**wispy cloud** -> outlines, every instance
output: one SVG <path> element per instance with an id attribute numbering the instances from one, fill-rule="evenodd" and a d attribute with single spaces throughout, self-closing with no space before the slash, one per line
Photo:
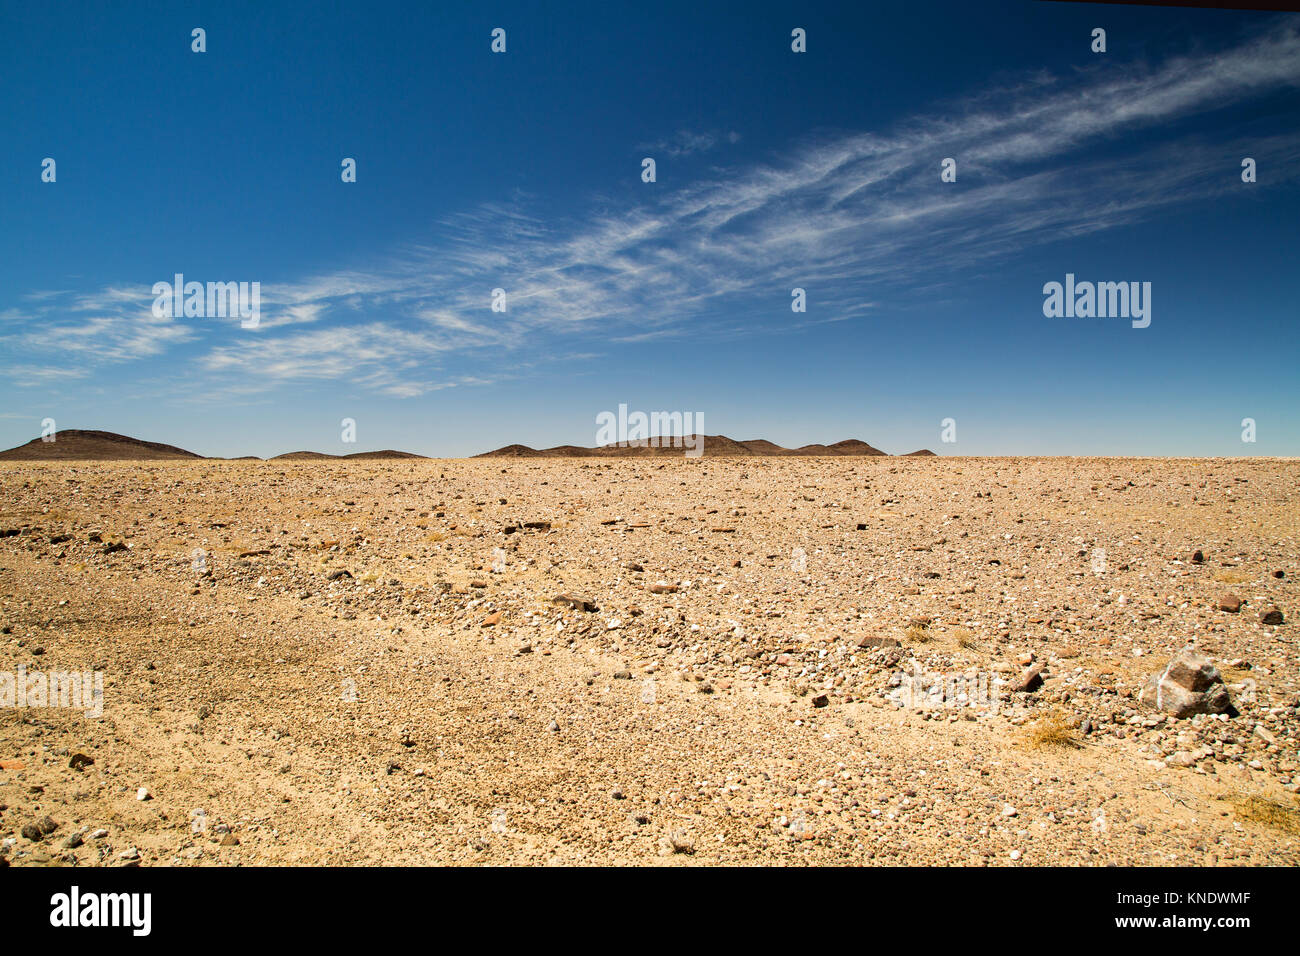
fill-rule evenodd
<path id="1" fill-rule="evenodd" d="M 637 152 L 645 152 L 653 156 L 666 156 L 674 159 L 686 157 L 696 154 L 710 152 L 724 144 L 736 145 L 742 140 L 741 134 L 735 131 L 720 132 L 680 130 L 669 138 L 642 144 L 637 147 Z"/>
<path id="2" fill-rule="evenodd" d="M 93 293 L 33 292 L 0 316 L 0 344 L 26 359 L 5 374 L 28 385 L 94 364 L 131 361 L 192 344 L 194 371 L 228 387 L 257 391 L 294 383 L 345 380 L 380 394 L 408 398 L 537 363 L 537 342 L 554 344 L 576 331 L 609 343 L 644 341 L 708 327 L 735 330 L 734 311 L 747 309 L 750 335 L 767 323 L 789 329 L 789 289 L 808 287 L 819 308 L 816 323 L 865 316 L 887 293 L 913 295 L 1036 246 L 1143 222 L 1171 204 L 1206 201 L 1240 186 L 1228 157 L 1248 154 L 1227 138 L 1207 143 L 1181 121 L 1300 85 L 1300 33 L 1275 21 L 1273 28 L 1230 49 L 1177 56 L 1153 67 L 1104 65 L 1061 76 L 1040 73 L 900 123 L 888 132 L 826 136 L 792 147 L 782 161 L 727 167 L 684 187 L 653 186 L 617 202 L 592 196 L 569 203 L 586 214 L 567 221 L 529 216 L 522 204 L 482 206 L 448 218 L 428 243 L 407 245 L 371 269 L 353 269 L 263 286 L 263 325 L 254 331 L 223 326 L 220 340 L 183 320 L 153 319 L 146 290 L 120 286 Z M 1249 139 L 1249 151 L 1275 180 L 1300 168 L 1300 132 Z M 708 152 L 730 136 L 683 131 L 655 147 L 672 157 Z M 958 162 L 958 183 L 941 184 L 938 164 L 948 156 Z M 506 289 L 507 312 L 491 311 L 491 289 Z"/>

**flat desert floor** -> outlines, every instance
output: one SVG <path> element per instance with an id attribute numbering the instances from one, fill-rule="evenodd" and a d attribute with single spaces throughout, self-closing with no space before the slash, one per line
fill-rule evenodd
<path id="1" fill-rule="evenodd" d="M 103 672 L 102 717 L 62 706 L 0 708 L 0 865 L 611 864 L 1298 865 L 1300 461 L 1251 459 L 703 459 L 585 460 L 71 462 L 0 464 L 0 673 Z M 1188 645 L 1215 663 L 1239 713 L 1175 719 L 1142 706 L 1137 690 Z M 1014 690 L 1035 666 L 1042 686 Z"/>

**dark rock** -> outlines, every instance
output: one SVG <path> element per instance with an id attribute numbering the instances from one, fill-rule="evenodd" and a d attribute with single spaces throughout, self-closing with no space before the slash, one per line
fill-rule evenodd
<path id="1" fill-rule="evenodd" d="M 1275 606 L 1271 606 L 1262 610 L 1260 614 L 1260 622 L 1266 625 L 1280 625 L 1284 623 L 1284 616 L 1282 611 Z"/>
<path id="2" fill-rule="evenodd" d="M 864 636 L 858 639 L 857 646 L 866 649 L 885 648 L 893 648 L 902 646 L 897 639 L 887 637 L 873 636 Z"/>

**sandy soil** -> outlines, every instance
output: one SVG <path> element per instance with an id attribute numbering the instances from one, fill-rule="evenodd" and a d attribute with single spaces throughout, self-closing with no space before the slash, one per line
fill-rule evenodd
<path id="1" fill-rule="evenodd" d="M 103 671 L 102 718 L 54 706 L 0 708 L 0 863 L 105 865 L 302 864 L 1300 864 L 1298 612 L 1300 461 L 1232 460 L 855 459 L 0 463 L 0 672 Z M 1187 644 L 1214 661 L 1241 714 L 1173 720 L 1146 709 L 1135 698 L 1141 683 Z M 979 692 L 943 701 L 903 693 L 914 674 L 964 675 Z M 1031 664 L 1045 665 L 1043 686 L 1029 693 L 1009 689 Z M 1236 614 L 1218 608 L 1227 592 L 1244 601 Z M 1285 623 L 1260 620 L 1275 605 Z"/>

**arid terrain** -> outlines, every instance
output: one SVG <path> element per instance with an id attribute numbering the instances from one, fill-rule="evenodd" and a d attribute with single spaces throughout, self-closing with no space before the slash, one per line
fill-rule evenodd
<path id="1" fill-rule="evenodd" d="M 57 461 L 0 462 L 0 672 L 103 671 L 102 717 L 54 706 L 0 708 L 0 865 L 420 864 L 731 864 L 1182 865 L 1300 864 L 1300 655 L 1300 461 L 1255 459 L 991 459 L 862 456 L 737 458 Z M 1142 685 L 1189 645 L 1218 668 L 1236 714 L 1175 718 L 1137 700 Z M 916 674 L 958 675 L 989 696 L 904 694 Z"/>

